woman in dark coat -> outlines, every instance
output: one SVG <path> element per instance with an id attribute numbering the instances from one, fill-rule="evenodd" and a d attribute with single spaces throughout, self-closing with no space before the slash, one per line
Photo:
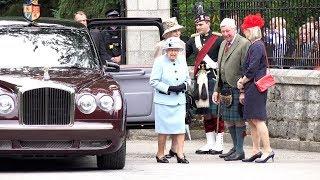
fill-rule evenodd
<path id="1" fill-rule="evenodd" d="M 265 123 L 267 116 L 266 111 L 267 91 L 263 92 L 259 92 L 254 82 L 256 81 L 265 75 L 267 70 L 267 61 L 266 52 L 264 44 L 261 39 L 261 29 L 264 25 L 264 21 L 259 14 L 255 15 L 249 15 L 245 17 L 243 23 L 241 27 L 246 38 L 251 41 L 251 45 L 249 48 L 243 70 L 243 77 L 239 79 L 237 84 L 239 89 L 241 93 L 240 98 L 240 102 L 244 105 L 243 110 L 243 118 L 248 121 L 251 131 L 251 135 L 253 143 L 253 148 L 252 152 L 254 154 L 249 158 L 241 160 L 244 162 L 251 162 L 264 163 L 271 159 L 273 160 L 275 154 L 274 153 L 270 146 L 269 135 L 268 129 Z M 261 139 L 263 145 L 262 152 L 259 147 Z"/>

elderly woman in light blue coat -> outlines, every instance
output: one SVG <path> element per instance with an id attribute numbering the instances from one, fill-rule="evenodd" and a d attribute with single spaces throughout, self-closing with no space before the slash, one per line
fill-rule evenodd
<path id="1" fill-rule="evenodd" d="M 150 79 L 150 84 L 155 90 L 154 96 L 155 112 L 155 130 L 158 134 L 158 149 L 156 159 L 158 163 L 168 163 L 169 161 L 165 158 L 164 153 L 167 135 L 172 134 L 177 136 L 177 163 L 189 163 L 184 156 L 183 150 L 184 144 L 185 124 L 186 102 L 185 92 L 190 81 L 189 73 L 185 57 L 179 53 L 184 47 L 181 46 L 180 39 L 176 37 L 166 39 L 165 54 L 155 59 Z"/>

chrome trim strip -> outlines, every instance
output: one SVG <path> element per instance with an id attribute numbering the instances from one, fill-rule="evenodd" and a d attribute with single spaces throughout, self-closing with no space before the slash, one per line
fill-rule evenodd
<path id="1" fill-rule="evenodd" d="M 15 123 L 11 123 L 5 124 L 1 123 L 0 126 L 0 130 L 30 130 L 34 131 L 41 130 L 41 131 L 46 130 L 50 131 L 51 130 L 96 130 L 109 130 L 113 129 L 113 125 L 110 123 L 98 123 L 76 122 L 72 125 L 23 125 Z"/>

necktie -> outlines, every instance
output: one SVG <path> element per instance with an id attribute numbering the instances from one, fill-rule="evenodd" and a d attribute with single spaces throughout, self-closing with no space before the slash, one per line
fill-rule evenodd
<path id="1" fill-rule="evenodd" d="M 226 53 L 228 51 L 231 45 L 230 41 L 229 43 L 228 41 L 225 46 L 225 49 L 224 49 Z"/>

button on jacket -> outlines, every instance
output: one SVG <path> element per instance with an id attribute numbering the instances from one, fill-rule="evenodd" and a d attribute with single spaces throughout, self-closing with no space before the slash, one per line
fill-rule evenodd
<path id="1" fill-rule="evenodd" d="M 173 105 L 184 104 L 186 103 L 185 96 L 184 92 L 177 93 L 173 92 L 168 93 L 169 86 L 176 86 L 185 83 L 187 88 L 187 84 L 190 84 L 191 81 L 185 57 L 180 55 L 179 54 L 175 61 L 170 61 L 167 55 L 162 55 L 155 59 L 153 66 L 152 71 L 150 78 L 150 82 L 151 86 L 155 88 L 154 99 L 154 103 L 166 105 Z"/>

